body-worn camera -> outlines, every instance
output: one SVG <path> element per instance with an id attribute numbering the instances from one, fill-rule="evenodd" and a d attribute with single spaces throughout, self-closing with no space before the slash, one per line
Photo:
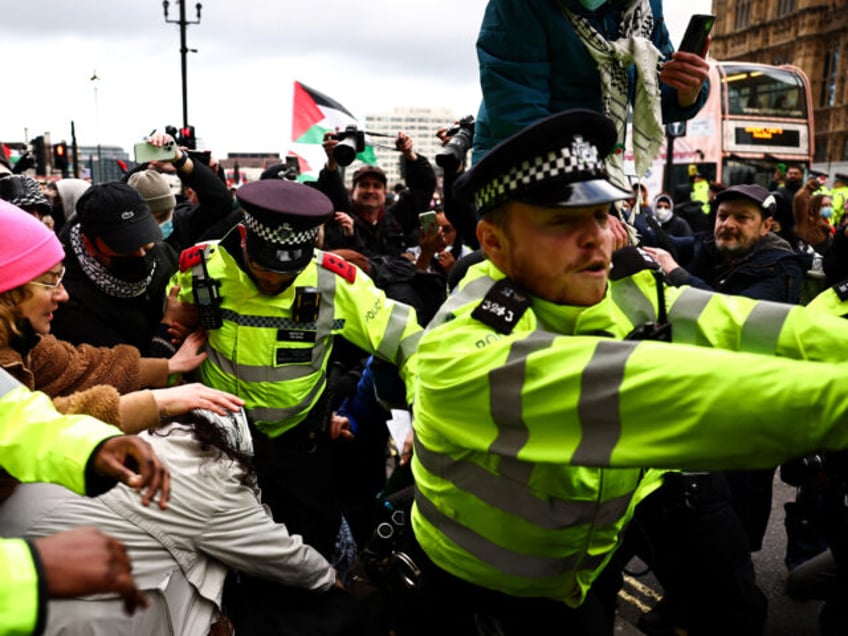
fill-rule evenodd
<path id="1" fill-rule="evenodd" d="M 458 124 L 447 130 L 445 134 L 450 138 L 441 151 L 436 155 L 435 159 L 436 163 L 446 171 L 455 172 L 464 161 L 467 153 L 472 144 L 475 124 L 474 118 L 471 114 L 460 120 Z"/>
<path id="2" fill-rule="evenodd" d="M 339 142 L 333 150 L 333 156 L 336 162 L 342 166 L 347 166 L 351 164 L 355 158 L 357 153 L 365 151 L 365 144 L 364 131 L 359 130 L 356 126 L 350 125 L 343 131 L 332 135 L 331 138 Z"/>

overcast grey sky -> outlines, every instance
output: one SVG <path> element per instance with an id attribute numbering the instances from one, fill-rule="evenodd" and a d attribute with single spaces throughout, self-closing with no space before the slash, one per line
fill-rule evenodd
<path id="1" fill-rule="evenodd" d="M 292 1 L 288 0 L 204 0 L 200 24 L 187 26 L 187 46 L 199 52 L 188 54 L 188 114 L 207 147 L 219 157 L 233 151 L 286 152 L 290 140 L 293 81 L 298 80 L 339 101 L 358 117 L 403 106 L 448 107 L 459 116 L 476 112 L 480 97 L 474 44 L 487 0 L 370 0 L 366 3 L 337 0 Z M 4 0 L 3 18 L 0 22 L 0 40 L 4 57 L 0 141 L 21 141 L 49 130 L 53 141 L 70 140 L 71 120 L 75 123 L 78 143 L 130 146 L 158 126 L 182 124 L 182 111 L 179 26 L 165 23 L 161 0 Z M 711 0 L 665 1 L 666 22 L 674 43 L 678 44 L 690 13 L 709 13 Z M 179 4 L 172 0 L 168 15 L 173 21 L 179 17 Z M 187 19 L 196 19 L 195 1 L 186 4 Z"/>

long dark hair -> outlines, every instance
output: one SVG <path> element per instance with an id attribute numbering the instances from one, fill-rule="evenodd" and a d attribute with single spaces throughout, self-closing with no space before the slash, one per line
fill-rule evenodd
<path id="1" fill-rule="evenodd" d="M 170 432 L 161 430 L 166 425 L 174 423 L 190 428 L 195 439 L 200 443 L 202 451 L 212 453 L 212 459 L 217 460 L 225 457 L 236 463 L 241 471 L 240 483 L 251 488 L 255 487 L 257 483 L 254 461 L 252 456 L 233 447 L 219 426 L 203 415 L 201 411 L 194 410 L 184 414 L 165 419 L 160 428 L 151 432 L 163 436 L 168 436 Z M 209 418 L 218 417 L 210 411 Z"/>

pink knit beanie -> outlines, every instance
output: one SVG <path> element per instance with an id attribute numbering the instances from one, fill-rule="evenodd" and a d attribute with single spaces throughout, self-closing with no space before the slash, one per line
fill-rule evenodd
<path id="1" fill-rule="evenodd" d="M 34 279 L 48 270 L 65 257 L 62 246 L 54 232 L 33 216 L 8 202 L 0 200 L 0 293 L 13 289 Z"/>

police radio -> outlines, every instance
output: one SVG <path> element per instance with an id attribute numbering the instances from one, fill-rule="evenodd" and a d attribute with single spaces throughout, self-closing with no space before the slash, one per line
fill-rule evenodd
<path id="1" fill-rule="evenodd" d="M 657 320 L 653 322 L 647 322 L 637 326 L 625 338 L 625 340 L 650 340 L 668 342 L 672 342 L 672 326 L 668 319 L 665 303 L 664 286 L 664 278 L 661 270 L 652 270 L 656 285 L 658 299 L 658 311 Z"/>
<path id="2" fill-rule="evenodd" d="M 180 257 L 180 268 L 182 272 L 191 267 L 192 273 L 192 289 L 195 305 L 198 309 L 200 326 L 207 330 L 221 328 L 223 323 L 221 307 L 222 299 L 219 292 L 220 282 L 209 276 L 206 264 L 205 245 L 198 245 L 183 251 Z"/>

